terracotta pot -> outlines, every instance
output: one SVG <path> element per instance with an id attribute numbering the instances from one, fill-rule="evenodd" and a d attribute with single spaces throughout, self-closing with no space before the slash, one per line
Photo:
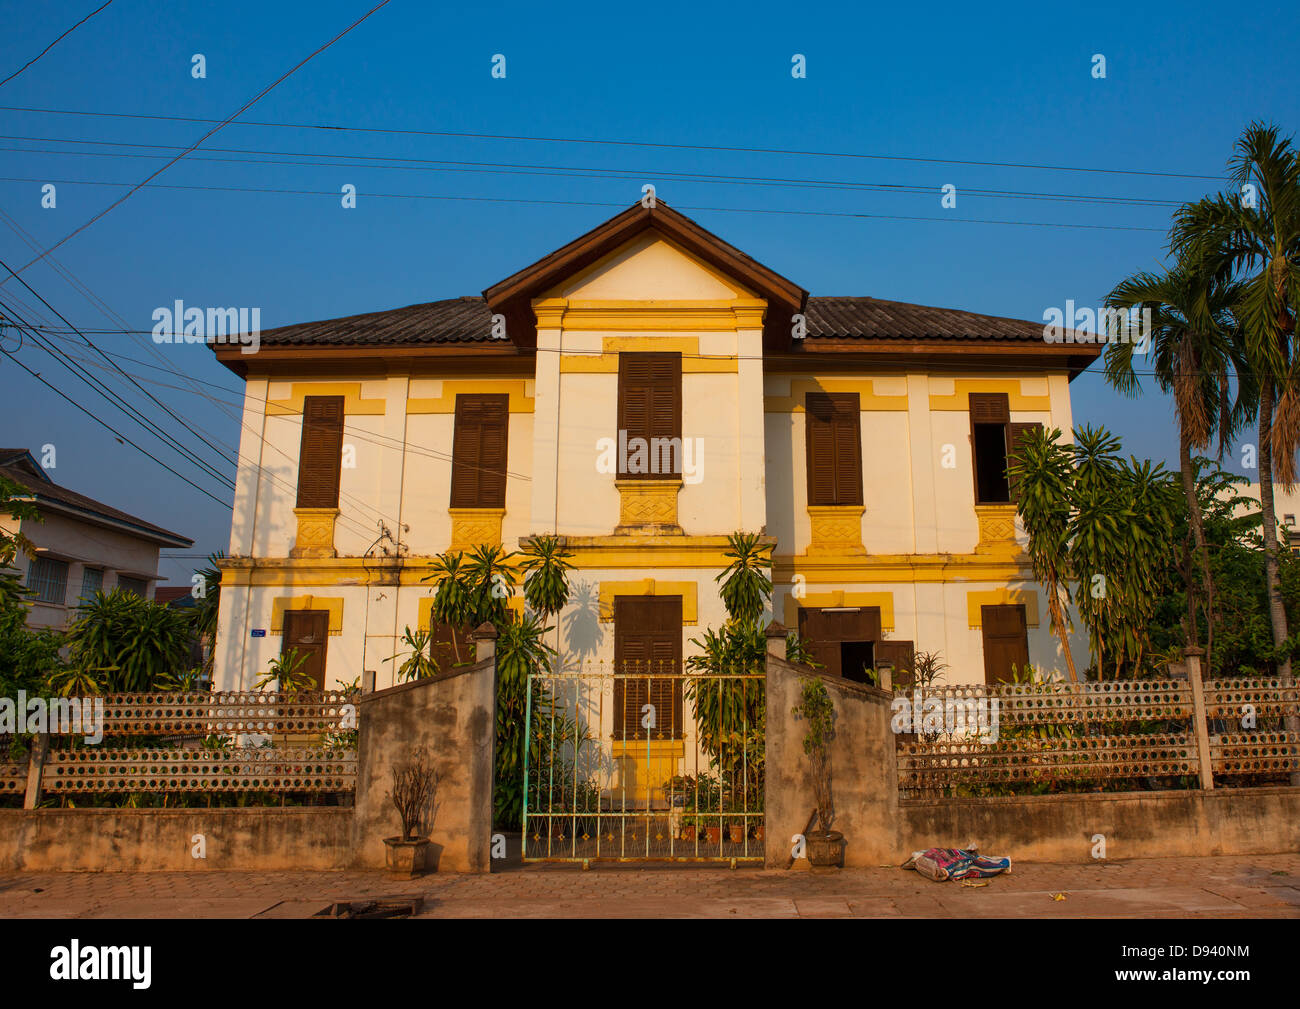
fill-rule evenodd
<path id="1" fill-rule="evenodd" d="M 754 828 L 754 836 L 756 841 L 761 842 L 764 840 L 765 829 L 763 825 L 759 825 Z"/>
<path id="2" fill-rule="evenodd" d="M 729 836 L 729 840 L 734 844 L 740 844 L 744 842 L 745 836 L 745 827 L 741 824 L 732 824 L 728 826 Z"/>
<path id="3" fill-rule="evenodd" d="M 721 828 L 718 826 L 706 826 L 705 831 L 708 844 L 712 846 L 718 846 L 721 842 Z"/>
<path id="4" fill-rule="evenodd" d="M 844 837 L 839 831 L 816 831 L 805 834 L 807 858 L 814 868 L 838 867 L 843 865 L 844 849 Z"/>
<path id="5" fill-rule="evenodd" d="M 698 837 L 698 828 L 683 826 L 680 831 L 679 840 L 686 842 L 694 842 Z"/>
<path id="6" fill-rule="evenodd" d="M 428 838 L 419 838 L 412 840 L 406 840 L 396 836 L 383 839 L 386 846 L 386 868 L 391 875 L 404 878 L 413 878 L 423 874 L 428 866 L 428 856 L 431 843 Z"/>

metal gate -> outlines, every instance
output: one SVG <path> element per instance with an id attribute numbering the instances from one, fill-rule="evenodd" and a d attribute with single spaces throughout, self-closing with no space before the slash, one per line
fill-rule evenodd
<path id="1" fill-rule="evenodd" d="M 522 852 L 524 861 L 631 861 L 762 862 L 764 854 L 763 773 L 766 680 L 761 672 L 684 673 L 673 663 L 657 669 L 635 663 L 619 671 L 602 667 L 590 672 L 530 674 L 527 703 Z"/>

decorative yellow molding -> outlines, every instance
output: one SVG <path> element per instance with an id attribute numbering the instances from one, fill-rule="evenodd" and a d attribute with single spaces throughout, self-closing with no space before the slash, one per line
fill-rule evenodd
<path id="1" fill-rule="evenodd" d="M 779 555 L 774 558 L 773 579 L 785 583 L 800 574 L 811 584 L 844 583 L 891 583 L 1004 582 L 1032 578 L 1032 571 L 1027 558 L 1022 555 L 981 555 L 973 554 L 869 554 L 856 556 L 826 555 Z"/>
<path id="2" fill-rule="evenodd" d="M 574 350 L 565 350 L 560 359 L 560 372 L 565 373 L 617 373 L 619 353 L 650 352 L 678 352 L 682 354 L 682 374 L 705 373 L 738 373 L 738 359 L 735 354 L 700 357 L 699 338 L 694 336 L 603 337 L 601 352 Z M 658 328 L 665 328 L 662 322 Z"/>
<path id="3" fill-rule="evenodd" d="M 345 400 L 344 409 L 346 416 L 367 415 L 385 415 L 387 407 L 387 398 L 361 399 L 362 382 L 292 382 L 290 395 L 287 399 L 271 400 L 266 404 L 266 416 L 302 415 L 306 396 L 343 396 Z"/>
<path id="4" fill-rule="evenodd" d="M 882 632 L 889 633 L 895 630 L 894 595 L 892 591 L 874 592 L 859 592 L 839 590 L 834 590 L 827 592 L 807 593 L 800 599 L 791 594 L 786 596 L 784 604 L 784 623 L 789 630 L 798 630 L 798 612 L 800 608 L 877 607 L 880 611 Z"/>
<path id="5" fill-rule="evenodd" d="M 968 617 L 969 628 L 978 629 L 982 627 L 981 607 L 987 605 L 1024 605 L 1027 625 L 1031 627 L 1039 627 L 1038 597 L 1035 591 L 1005 588 L 983 591 L 971 591 L 967 593 Z"/>
<path id="6" fill-rule="evenodd" d="M 620 521 L 617 531 L 630 530 L 648 530 L 664 531 L 668 529 L 680 530 L 678 523 L 678 495 L 683 485 L 682 480 L 642 480 L 629 479 L 614 481 L 620 495 Z"/>
<path id="7" fill-rule="evenodd" d="M 332 636 L 341 635 L 343 627 L 343 617 L 344 599 L 337 597 L 325 597 L 309 595 L 290 597 L 280 597 L 272 600 L 272 609 L 270 633 L 283 635 L 284 613 L 289 610 L 327 610 L 329 614 L 328 621 L 328 633 Z"/>
<path id="8" fill-rule="evenodd" d="M 904 391 L 898 395 L 881 394 L 876 391 L 876 385 L 897 384 L 900 380 L 895 378 L 885 379 L 861 378 L 857 379 L 791 379 L 789 395 L 765 395 L 764 400 L 764 413 L 803 413 L 805 409 L 805 396 L 809 392 L 844 393 L 858 393 L 861 411 L 907 411 L 908 405 L 905 382 L 903 386 Z"/>
<path id="9" fill-rule="evenodd" d="M 682 625 L 695 625 L 698 621 L 698 586 L 696 582 L 664 581 L 651 578 L 635 581 L 601 581 L 599 585 L 599 621 L 608 623 L 614 620 L 615 596 L 680 596 L 682 601 Z"/>
<path id="10" fill-rule="evenodd" d="M 432 621 L 432 607 L 434 599 L 432 595 L 420 597 L 418 605 L 417 630 L 429 631 Z M 520 596 L 510 597 L 506 602 L 508 610 L 522 617 L 525 607 L 525 600 Z"/>
<path id="11" fill-rule="evenodd" d="M 1009 400 L 1009 410 L 1017 411 L 1051 412 L 1050 394 L 1027 395 L 1022 392 L 1023 384 L 1021 379 L 954 379 L 955 392 L 950 395 L 931 393 L 929 397 L 930 411 L 969 411 L 969 393 L 1007 393 Z M 1036 376 L 1029 381 L 1046 383 L 1046 378 Z M 932 378 L 931 383 L 937 383 L 940 379 Z"/>
<path id="12" fill-rule="evenodd" d="M 289 553 L 292 558 L 331 558 L 338 555 L 334 547 L 335 523 L 341 511 L 338 507 L 332 508 L 295 508 L 294 512 L 297 518 L 297 532 L 294 546 Z"/>
<path id="13" fill-rule="evenodd" d="M 456 395 L 485 394 L 509 394 L 509 413 L 533 413 L 535 404 L 533 393 L 534 380 L 528 379 L 459 378 L 442 380 L 442 391 L 439 397 L 408 398 L 406 410 L 408 415 L 427 414 L 454 414 Z"/>
<path id="14" fill-rule="evenodd" d="M 860 554 L 865 552 L 862 541 L 862 517 L 866 508 L 860 505 L 836 505 L 826 506 L 808 505 L 808 511 L 811 521 L 811 541 L 807 549 L 808 553 Z"/>
<path id="15" fill-rule="evenodd" d="M 452 521 L 452 528 L 450 549 L 464 549 L 482 544 L 496 546 L 501 545 L 503 520 L 506 512 L 506 508 L 451 508 L 448 510 Z"/>
<path id="16" fill-rule="evenodd" d="M 979 529 L 979 538 L 976 553 L 982 555 L 991 554 L 1013 556 L 1021 551 L 1016 539 L 1015 528 L 1017 509 L 1015 504 L 975 505 Z"/>

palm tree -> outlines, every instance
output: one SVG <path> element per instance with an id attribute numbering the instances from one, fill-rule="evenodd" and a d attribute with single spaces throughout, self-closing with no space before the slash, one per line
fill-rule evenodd
<path id="1" fill-rule="evenodd" d="M 1181 481 L 1200 569 L 1207 634 L 1207 668 L 1213 651 L 1214 589 L 1201 507 L 1197 494 L 1193 451 L 1206 451 L 1217 430 L 1220 459 L 1231 436 L 1253 409 L 1253 383 L 1232 339 L 1235 323 L 1231 311 L 1242 293 L 1236 284 L 1196 268 L 1185 258 L 1163 273 L 1141 272 L 1118 283 L 1105 300 L 1108 308 L 1149 313 L 1149 331 L 1143 337 L 1145 355 L 1133 341 L 1108 344 L 1103 369 L 1108 382 L 1123 395 L 1136 396 L 1142 391 L 1134 360 L 1140 357 L 1150 368 L 1159 389 L 1172 395 L 1179 436 L 1179 461 Z M 1195 591 L 1188 582 L 1187 644 L 1199 644 Z M 1237 377 L 1237 398 L 1230 396 L 1229 377 Z"/>
<path id="2" fill-rule="evenodd" d="M 1183 207 L 1176 216 L 1171 238 L 1174 253 L 1188 256 L 1221 277 L 1238 277 L 1242 293 L 1236 310 L 1241 323 L 1242 350 L 1258 380 L 1259 440 L 1258 450 L 1266 580 L 1274 645 L 1279 651 L 1278 673 L 1286 683 L 1291 680 L 1291 658 L 1284 651 L 1288 637 L 1287 620 L 1280 588 L 1277 535 L 1273 485 L 1275 477 L 1288 487 L 1296 482 L 1295 454 L 1300 440 L 1300 359 L 1293 353 L 1294 311 L 1300 304 L 1300 162 L 1289 138 L 1281 138 L 1277 127 L 1254 123 L 1244 132 L 1227 167 L 1238 192 L 1213 196 Z"/>

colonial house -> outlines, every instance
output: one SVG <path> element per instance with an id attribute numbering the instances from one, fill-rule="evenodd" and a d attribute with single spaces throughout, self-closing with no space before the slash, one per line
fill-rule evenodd
<path id="1" fill-rule="evenodd" d="M 247 689 L 281 650 L 299 647 L 319 681 L 330 687 L 372 672 L 378 688 L 392 684 L 404 629 L 429 626 L 431 560 L 443 551 L 555 532 L 574 554 L 573 593 L 557 624 L 565 661 L 583 664 L 649 654 L 679 659 L 695 649 L 689 640 L 726 619 L 717 584 L 729 532 L 761 532 L 773 542 L 774 619 L 809 636 L 828 672 L 857 679 L 879 663 L 905 661 L 915 648 L 940 654 L 952 683 L 1002 680 L 1015 667 L 1063 668 L 1043 597 L 1023 553 L 1005 460 L 1023 431 L 1036 424 L 1071 431 L 1070 380 L 1096 358 L 1097 345 L 1047 343 L 1042 324 L 861 297 L 817 297 L 661 203 L 634 206 L 474 296 L 264 331 L 257 354 L 219 344 L 214 353 L 245 382 L 242 440 L 229 554 L 224 564 L 216 653 L 217 687 Z"/>
<path id="2" fill-rule="evenodd" d="M 26 448 L 0 449 L 0 475 L 26 489 L 18 497 L 35 504 L 41 520 L 17 520 L 0 513 L 0 529 L 11 535 L 19 531 L 35 545 L 35 558 L 20 555 L 16 565 L 22 583 L 32 592 L 29 626 L 65 629 L 81 600 L 92 598 L 96 591 L 119 588 L 153 600 L 156 583 L 162 579 L 157 570 L 161 548 L 190 548 L 194 541 L 74 491 L 55 482 Z"/>

